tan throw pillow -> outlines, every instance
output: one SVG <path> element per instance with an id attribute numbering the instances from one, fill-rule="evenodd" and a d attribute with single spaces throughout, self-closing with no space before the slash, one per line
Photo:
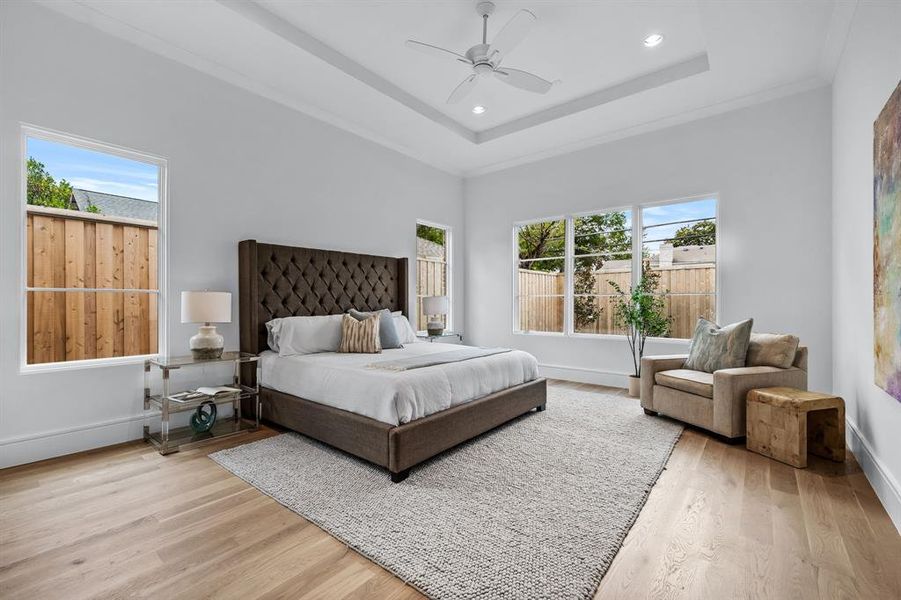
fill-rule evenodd
<path id="1" fill-rule="evenodd" d="M 745 366 L 769 366 L 787 369 L 792 366 L 799 344 L 799 338 L 793 335 L 761 333 L 751 333 Z"/>
<path id="2" fill-rule="evenodd" d="M 342 320 L 342 334 L 338 352 L 345 353 L 381 353 L 382 349 L 380 341 L 379 329 L 380 319 L 378 312 L 369 317 L 359 321 L 349 314 L 345 314 Z"/>

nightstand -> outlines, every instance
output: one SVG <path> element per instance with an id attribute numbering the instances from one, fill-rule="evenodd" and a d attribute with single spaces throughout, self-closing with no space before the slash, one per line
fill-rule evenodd
<path id="1" fill-rule="evenodd" d="M 160 357 L 144 361 L 144 410 L 157 409 L 160 413 L 149 417 L 160 417 L 160 430 L 152 432 L 147 424 L 143 428 L 144 438 L 157 448 L 162 455 L 173 453 L 212 440 L 239 434 L 258 429 L 261 415 L 259 396 L 260 366 L 258 355 L 233 351 L 223 353 L 219 359 L 197 359 L 191 356 L 179 357 Z M 240 391 L 179 401 L 178 395 L 170 389 L 170 375 L 172 371 L 192 367 L 210 365 L 218 363 L 233 363 L 232 381 L 224 384 Z M 197 434 L 191 427 L 170 428 L 170 416 L 176 413 L 194 411 L 205 401 L 211 401 L 218 405 L 232 405 L 233 416 L 217 419 L 211 430 Z M 255 364 L 257 369 L 254 387 L 242 384 L 241 375 L 242 365 Z M 158 367 L 162 376 L 162 393 L 151 394 L 151 371 Z M 241 415 L 241 401 L 251 399 L 254 415 Z M 224 385 L 220 382 L 210 382 L 212 386 Z"/>
<path id="2" fill-rule="evenodd" d="M 436 336 L 429 335 L 426 333 L 421 333 L 416 336 L 418 339 L 427 340 L 430 342 L 449 340 L 453 338 L 457 338 L 460 344 L 463 342 L 463 335 L 455 332 L 445 331 L 441 334 Z"/>

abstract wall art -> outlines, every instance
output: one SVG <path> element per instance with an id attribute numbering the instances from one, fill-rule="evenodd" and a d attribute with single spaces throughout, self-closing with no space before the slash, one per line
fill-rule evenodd
<path id="1" fill-rule="evenodd" d="M 901 80 L 895 89 L 874 124 L 874 334 L 875 383 L 901 402 Z"/>

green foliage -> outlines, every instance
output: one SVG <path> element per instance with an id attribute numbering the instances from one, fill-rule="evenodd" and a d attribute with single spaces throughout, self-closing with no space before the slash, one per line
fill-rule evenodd
<path id="1" fill-rule="evenodd" d="M 427 225 L 417 224 L 416 229 L 416 234 L 418 238 L 424 239 L 443 246 L 445 243 L 445 230 L 437 227 L 432 227 Z"/>
<path id="2" fill-rule="evenodd" d="M 674 247 L 694 245 L 714 245 L 716 242 L 716 223 L 713 221 L 700 221 L 687 226 L 683 226 L 677 230 L 672 241 Z"/>
<path id="3" fill-rule="evenodd" d="M 527 264 L 529 269 L 550 272 L 562 272 L 564 267 L 565 237 L 565 220 L 559 220 L 528 224 L 520 228 L 518 233 L 519 255 L 520 260 L 536 259 L 546 257 L 552 258 Z"/>
<path id="4" fill-rule="evenodd" d="M 84 209 L 84 213 L 85 212 L 96 214 L 101 214 L 101 209 L 89 201 L 88 206 Z"/>
<path id="5" fill-rule="evenodd" d="M 44 164 L 29 156 L 27 163 L 27 203 L 32 205 L 45 206 L 54 208 L 71 209 L 72 186 L 64 179 L 58 182 L 47 172 Z"/>
<path id="6" fill-rule="evenodd" d="M 632 286 L 627 293 L 615 281 L 608 281 L 617 294 L 613 298 L 616 323 L 625 329 L 631 352 L 635 376 L 640 377 L 640 362 L 644 352 L 646 337 L 664 337 L 668 334 L 673 318 L 667 315 L 664 298 L 658 290 L 659 286 L 660 273 L 651 269 L 650 261 L 644 260 L 642 264 L 642 275 L 638 285 Z"/>

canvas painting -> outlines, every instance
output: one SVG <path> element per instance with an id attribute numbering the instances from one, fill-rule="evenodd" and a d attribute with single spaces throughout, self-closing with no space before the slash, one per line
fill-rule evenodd
<path id="1" fill-rule="evenodd" d="M 874 122 L 874 325 L 875 383 L 901 402 L 901 81 Z"/>

